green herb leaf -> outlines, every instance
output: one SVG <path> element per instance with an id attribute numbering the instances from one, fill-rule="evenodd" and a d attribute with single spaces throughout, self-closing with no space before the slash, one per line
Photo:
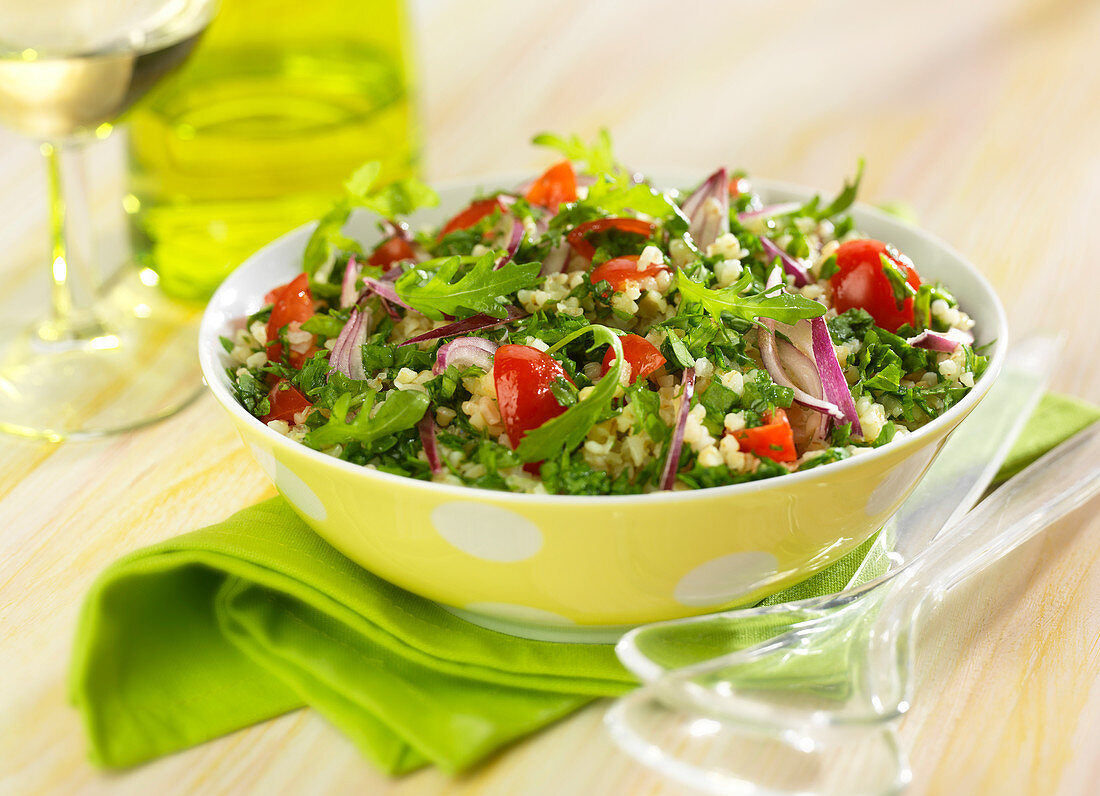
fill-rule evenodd
<path id="1" fill-rule="evenodd" d="M 550 148 L 560 152 L 569 160 L 582 162 L 586 165 L 588 172 L 595 174 L 610 174 L 622 169 L 617 166 L 613 154 L 611 136 L 607 129 L 601 128 L 595 141 L 591 145 L 585 144 L 576 134 L 565 138 L 553 133 L 544 132 L 537 135 L 531 140 L 533 144 Z"/>
<path id="2" fill-rule="evenodd" d="M 494 271 L 494 265 L 499 253 L 489 252 L 477 258 L 456 256 L 429 260 L 406 272 L 395 283 L 396 291 L 403 301 L 432 320 L 443 320 L 446 315 L 462 319 L 481 312 L 499 318 L 505 317 L 509 295 L 521 289 L 531 287 L 537 282 L 540 266 L 539 262 L 519 264 L 513 261 Z M 471 261 L 474 265 L 463 273 L 461 268 Z"/>
<path id="3" fill-rule="evenodd" d="M 862 340 L 867 331 L 874 327 L 874 318 L 865 310 L 859 307 L 850 309 L 830 320 L 826 321 L 827 326 L 834 343 L 838 344 L 852 340 Z"/>
<path id="4" fill-rule="evenodd" d="M 820 266 L 817 277 L 820 280 L 828 279 L 839 271 L 836 254 L 834 253 L 827 258 Z"/>
<path id="5" fill-rule="evenodd" d="M 887 255 L 881 253 L 880 258 L 882 270 L 890 284 L 897 309 L 901 310 L 905 299 L 916 295 L 916 291 L 907 281 L 905 271 Z"/>
<path id="6" fill-rule="evenodd" d="M 348 198 L 353 205 L 369 209 L 388 219 L 410 214 L 423 207 L 436 207 L 439 202 L 438 196 L 434 190 L 420 181 L 413 178 L 396 181 L 376 189 L 374 187 L 381 172 L 381 164 L 375 161 L 366 164 L 358 169 L 345 184 Z"/>
<path id="7" fill-rule="evenodd" d="M 350 214 L 352 204 L 346 199 L 341 199 L 334 204 L 319 221 L 306 245 L 303 256 L 303 270 L 312 276 L 328 270 L 339 251 L 344 251 L 362 254 L 363 250 L 358 242 L 342 234 L 342 229 Z"/>
<path id="8" fill-rule="evenodd" d="M 660 192 L 645 184 L 630 184 L 623 186 L 604 175 L 589 188 L 589 194 L 580 204 L 600 209 L 603 215 L 616 215 L 628 209 L 636 213 L 641 213 L 658 218 L 676 218 L 683 222 L 685 232 L 690 222 L 679 207 L 667 194 Z"/>
<path id="9" fill-rule="evenodd" d="M 812 208 L 809 204 L 804 208 L 807 214 L 820 220 L 833 217 L 847 210 L 854 202 L 857 196 L 865 165 L 864 158 L 859 158 L 856 175 L 850 183 L 846 181 L 842 190 L 829 205 L 821 209 L 817 209 L 817 197 L 812 202 Z"/>
<path id="10" fill-rule="evenodd" d="M 527 432 L 515 451 L 525 463 L 546 460 L 563 451 L 570 451 L 580 445 L 591 428 L 607 415 L 611 407 L 611 402 L 618 388 L 623 357 L 622 347 L 617 334 L 607 327 L 600 325 L 589 325 L 563 338 L 548 351 L 553 351 L 561 348 L 584 334 L 592 333 L 594 345 L 609 344 L 614 351 L 614 362 L 587 397 L 569 408 L 564 413 Z"/>
<path id="11" fill-rule="evenodd" d="M 793 324 L 799 320 L 822 316 L 827 309 L 819 303 L 801 296 L 774 289 L 746 296 L 739 295 L 752 281 L 752 275 L 747 272 L 734 284 L 722 289 L 711 289 L 692 281 L 681 270 L 677 275 L 677 286 L 686 302 L 698 303 L 718 321 L 724 312 L 748 321 L 763 317 L 771 318 L 784 323 Z"/>
<path id="12" fill-rule="evenodd" d="M 327 423 L 309 432 L 303 441 L 306 445 L 319 450 L 355 441 L 365 445 L 415 426 L 423 416 L 430 402 L 426 394 L 417 390 L 393 391 L 371 418 L 372 399 L 368 399 L 351 422 L 345 420 L 354 397 L 351 392 L 342 394 L 333 405 L 332 414 Z"/>
<path id="13" fill-rule="evenodd" d="M 683 341 L 672 329 L 669 329 L 666 337 L 665 344 L 670 354 L 667 358 L 676 363 L 680 368 L 684 369 L 695 366 L 695 358 Z"/>
<path id="14" fill-rule="evenodd" d="M 565 379 L 560 377 L 554 379 L 549 386 L 549 390 L 560 406 L 567 407 L 575 406 L 578 401 L 578 391 L 572 383 Z"/>
<path id="15" fill-rule="evenodd" d="M 338 337 L 346 323 L 346 318 L 339 317 L 322 312 L 318 312 L 301 324 L 302 330 L 328 338 L 333 338 Z"/>

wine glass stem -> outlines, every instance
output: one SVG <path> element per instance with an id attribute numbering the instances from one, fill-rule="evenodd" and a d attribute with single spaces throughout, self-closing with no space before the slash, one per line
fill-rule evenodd
<path id="1" fill-rule="evenodd" d="M 41 148 L 47 164 L 51 246 L 51 312 L 49 318 L 37 327 L 37 336 L 46 343 L 82 343 L 102 340 L 108 333 L 103 321 L 93 309 L 98 280 L 93 265 L 93 243 L 83 159 L 83 145 L 75 143 L 65 146 L 53 142 L 42 144 Z"/>

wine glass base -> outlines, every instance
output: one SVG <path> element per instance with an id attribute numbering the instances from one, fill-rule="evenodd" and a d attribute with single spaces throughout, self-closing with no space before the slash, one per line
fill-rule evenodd
<path id="1" fill-rule="evenodd" d="M 166 418 L 199 397 L 203 387 L 197 356 L 197 332 L 202 308 L 175 302 L 163 296 L 153 285 L 150 272 L 136 273 L 128 269 L 96 305 L 96 317 L 106 319 L 60 330 L 48 321 L 20 330 L 0 330 L 0 433 L 52 441 L 88 439 L 126 432 Z"/>

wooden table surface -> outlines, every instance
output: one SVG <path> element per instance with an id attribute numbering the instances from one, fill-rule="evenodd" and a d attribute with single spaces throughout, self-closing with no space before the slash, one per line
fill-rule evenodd
<path id="1" fill-rule="evenodd" d="M 428 176 L 435 179 L 539 167 L 548 157 L 526 145 L 531 134 L 546 129 L 592 134 L 601 124 L 612 128 L 622 160 L 640 166 L 707 168 L 721 163 L 831 191 L 866 156 L 865 199 L 908 201 L 926 225 L 968 255 L 994 283 L 1007 306 L 1015 335 L 1040 327 L 1068 332 L 1068 350 L 1054 388 L 1100 402 L 1100 373 L 1095 356 L 1100 232 L 1100 3 L 1083 0 L 988 0 L 877 4 L 874 0 L 662 3 L 655 0 L 536 3 L 424 0 L 415 6 Z M 95 574 L 123 553 L 218 520 L 273 492 L 212 400 L 204 397 L 184 412 L 148 430 L 95 443 L 52 445 L 0 440 L 0 791 L 14 793 L 308 793 L 665 794 L 682 792 L 618 752 L 600 727 L 606 704 L 595 704 L 457 780 L 428 770 L 392 783 L 374 772 L 340 735 L 310 711 L 299 712 L 124 774 L 104 775 L 88 765 L 77 715 L 66 706 L 63 683 L 78 604 Z M 915 702 L 900 731 L 916 772 L 912 793 L 1096 794 L 1100 773 L 1100 525 L 1093 503 L 952 593 L 930 619 L 915 674 Z M 45 302 L 43 177 L 34 147 L 0 132 L 0 267 L 4 280 Z M 95 153 L 96 189 L 108 208 L 120 162 L 117 142 Z"/>

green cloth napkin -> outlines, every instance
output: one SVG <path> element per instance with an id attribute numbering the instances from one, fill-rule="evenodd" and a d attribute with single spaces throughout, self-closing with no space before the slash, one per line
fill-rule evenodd
<path id="1" fill-rule="evenodd" d="M 170 753 L 307 705 L 319 711 L 385 773 L 401 774 L 430 763 L 452 773 L 467 768 L 501 747 L 556 720 L 597 697 L 620 695 L 631 688 L 634 680 L 618 662 L 610 645 L 565 644 L 519 639 L 475 626 L 364 571 L 314 534 L 281 499 L 275 498 L 236 514 L 224 522 L 133 553 L 110 566 L 93 585 L 80 618 L 70 678 L 71 698 L 82 714 L 94 762 L 107 767 L 127 767 Z M 1005 477 L 1100 417 L 1100 410 L 1067 397 L 1046 396 L 1000 475 Z M 769 603 L 825 594 L 844 588 L 865 554 L 870 541 L 829 568 L 769 599 Z"/>

